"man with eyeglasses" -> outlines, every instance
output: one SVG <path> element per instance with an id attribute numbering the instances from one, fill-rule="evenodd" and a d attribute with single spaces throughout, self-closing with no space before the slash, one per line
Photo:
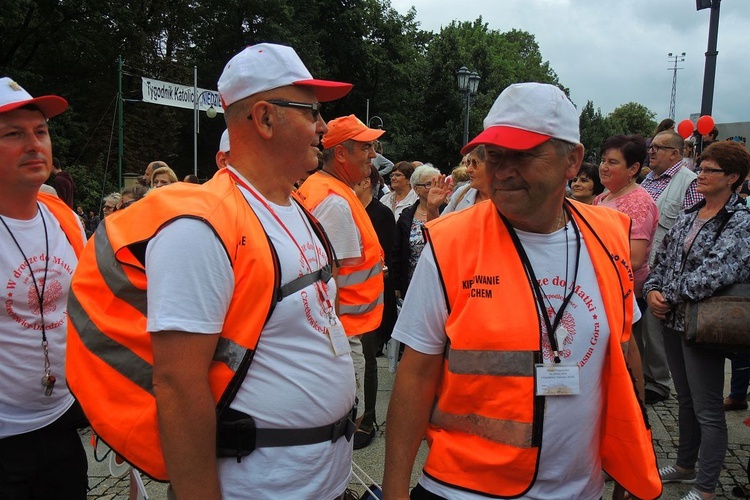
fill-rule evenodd
<path id="1" fill-rule="evenodd" d="M 374 142 L 386 132 L 369 128 L 353 114 L 332 120 L 328 125 L 329 131 L 323 138 L 323 168 L 306 179 L 298 191 L 307 207 L 326 229 L 339 263 L 338 269 L 334 269 L 338 290 L 336 306 L 351 347 L 355 370 L 359 407 L 369 407 L 354 440 L 354 449 L 368 446 L 374 436 L 374 405 L 367 402 L 365 392 L 365 357 L 375 360 L 376 342 L 366 342 L 369 352 L 363 353 L 363 334 L 373 336 L 382 320 L 384 308 L 384 281 L 383 277 L 384 257 L 376 232 L 364 207 L 354 192 L 354 187 L 370 174 L 375 151 Z M 374 398 L 377 387 L 370 397 Z"/>
<path id="2" fill-rule="evenodd" d="M 153 424 L 139 436 L 117 420 L 109 435 L 99 434 L 135 466 L 163 480 L 167 475 L 177 498 L 223 499 L 254 498 L 341 498 L 348 484 L 351 468 L 355 383 L 349 345 L 334 308 L 336 289 L 332 274 L 333 255 L 320 225 L 293 194 L 294 182 L 317 165 L 320 139 L 329 129 L 320 114 L 320 102 L 341 98 L 351 90 L 351 84 L 314 79 L 291 47 L 264 43 L 245 48 L 228 62 L 218 82 L 231 148 L 227 164 L 202 186 L 179 183 L 145 198 L 103 224 L 113 231 L 97 232 L 97 246 L 85 259 L 86 271 L 73 286 L 74 293 L 92 289 L 104 301 L 115 299 L 134 306 L 116 311 L 98 311 L 95 304 L 74 312 L 76 353 L 84 366 L 89 355 L 81 344 L 98 329 L 127 344 L 136 333 L 112 332 L 124 326 L 145 325 L 143 333 L 153 352 L 152 380 L 134 364 L 126 375 L 107 369 L 102 373 L 80 373 L 76 394 L 93 410 L 128 391 L 128 406 L 142 407 L 143 417 Z M 109 278 L 123 278 L 114 264 L 105 276 L 95 276 L 97 258 L 127 259 L 129 277 L 148 281 L 147 290 L 111 291 Z M 107 381 L 107 388 L 94 393 L 90 379 Z M 122 376 L 153 383 L 139 390 Z M 108 411 L 109 427 L 120 415 Z"/>
<path id="3" fill-rule="evenodd" d="M 578 112 L 564 93 L 554 85 L 521 82 L 504 89 L 484 120 L 485 130 L 463 148 L 462 155 L 483 144 L 486 149 L 486 173 L 491 200 L 433 220 L 424 229 L 426 243 L 419 260 L 392 337 L 407 344 L 397 372 L 387 417 L 384 498 L 416 500 L 510 498 L 569 498 L 592 500 L 601 499 L 605 488 L 602 468 L 636 498 L 656 498 L 662 493 L 652 441 L 624 355 L 638 309 L 635 304 L 628 234 L 630 219 L 620 212 L 565 199 L 566 181 L 577 175 L 585 151 L 580 141 Z M 418 485 L 409 493 L 414 460 L 425 436 L 430 447 Z"/>
<path id="4" fill-rule="evenodd" d="M 674 224 L 679 213 L 684 209 L 692 206 L 704 197 L 697 192 L 697 175 L 689 167 L 688 161 L 683 157 L 685 142 L 681 136 L 670 130 L 657 134 L 653 139 L 648 151 L 651 171 L 642 181 L 641 186 L 652 196 L 659 210 L 659 220 L 648 265 L 653 266 L 654 257 L 665 235 Z M 647 309 L 642 322 L 640 332 L 636 331 L 636 335 L 640 334 L 643 344 L 642 358 L 645 381 L 645 403 L 652 404 L 669 399 L 671 379 L 664 348 L 661 322 Z"/>

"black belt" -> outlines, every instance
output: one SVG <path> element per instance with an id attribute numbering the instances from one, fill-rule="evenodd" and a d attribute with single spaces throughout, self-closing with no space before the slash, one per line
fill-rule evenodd
<path id="1" fill-rule="evenodd" d="M 229 408 L 223 412 L 217 426 L 217 457 L 236 457 L 238 462 L 242 462 L 240 457 L 249 455 L 255 448 L 295 446 L 314 444 L 328 441 L 335 442 L 343 436 L 350 441 L 355 429 L 356 405 L 349 413 L 334 423 L 317 427 L 298 429 L 257 428 L 252 417 L 236 410 Z"/>

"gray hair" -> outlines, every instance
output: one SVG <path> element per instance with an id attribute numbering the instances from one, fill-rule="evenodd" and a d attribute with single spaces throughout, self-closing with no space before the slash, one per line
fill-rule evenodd
<path id="1" fill-rule="evenodd" d="M 423 183 L 423 180 L 429 177 L 437 176 L 442 173 L 430 163 L 426 163 L 416 168 L 410 179 L 410 182 L 412 186 Z"/>
<path id="2" fill-rule="evenodd" d="M 113 192 L 103 198 L 103 203 L 105 204 L 109 202 L 110 203 L 114 206 L 116 207 L 119 203 L 121 200 L 121 194 L 118 192 Z"/>

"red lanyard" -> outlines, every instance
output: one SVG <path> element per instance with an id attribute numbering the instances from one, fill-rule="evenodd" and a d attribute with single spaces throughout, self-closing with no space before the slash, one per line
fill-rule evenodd
<path id="1" fill-rule="evenodd" d="M 231 170 L 227 170 L 238 185 L 244 188 L 268 211 L 290 238 L 297 248 L 307 268 L 308 272 L 313 273 L 312 267 L 304 252 L 294 236 L 273 209 L 259 193 L 252 187 Z M 324 282 L 321 286 L 322 281 L 317 280 L 313 284 L 318 293 L 320 302 L 323 307 L 325 313 L 330 317 L 333 307 L 328 297 L 328 289 Z M 300 213 L 304 225 L 308 232 L 313 248 L 318 269 L 322 268 L 318 255 L 318 248 L 315 242 L 316 239 L 309 227 L 305 216 Z"/>

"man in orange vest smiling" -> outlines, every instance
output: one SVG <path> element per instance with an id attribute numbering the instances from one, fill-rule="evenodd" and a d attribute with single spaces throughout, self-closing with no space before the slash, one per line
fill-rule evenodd
<path id="1" fill-rule="evenodd" d="M 328 123 L 329 131 L 323 138 L 323 168 L 309 177 L 298 190 L 306 206 L 321 223 L 329 235 L 339 266 L 335 273 L 338 288 L 337 309 L 351 346 L 355 369 L 359 407 L 365 407 L 365 398 L 370 397 L 373 402 L 377 390 L 364 394 L 365 356 L 375 359 L 374 344 L 365 355 L 361 340 L 362 335 L 377 329 L 382 320 L 384 287 L 383 272 L 384 257 L 373 225 L 364 207 L 354 192 L 354 187 L 369 176 L 375 152 L 375 142 L 386 131 L 370 129 L 352 114 L 332 120 Z M 369 404 L 371 411 L 369 415 L 364 415 L 363 426 L 356 434 L 354 444 L 355 449 L 367 446 L 374 435 L 374 404 Z"/>
<path id="2" fill-rule="evenodd" d="M 628 218 L 616 212 L 565 200 L 565 183 L 577 174 L 585 151 L 580 143 L 578 113 L 566 96 L 556 86 L 534 83 L 513 84 L 501 93 L 484 121 L 485 129 L 461 151 L 463 155 L 482 143 L 486 148 L 491 200 L 433 221 L 426 229 L 426 244 L 392 337 L 407 345 L 397 375 L 389 407 L 384 489 L 387 499 L 409 498 L 408 488 L 415 455 L 425 433 L 430 449 L 419 483 L 411 493 L 411 499 L 479 499 L 488 497 L 600 499 L 604 490 L 603 469 L 632 494 L 640 498 L 656 498 L 662 493 L 651 436 L 623 356 L 637 315 L 629 257 Z"/>

